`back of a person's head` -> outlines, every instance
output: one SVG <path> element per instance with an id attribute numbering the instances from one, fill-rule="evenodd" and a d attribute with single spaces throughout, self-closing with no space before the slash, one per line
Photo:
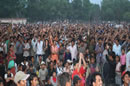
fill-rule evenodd
<path id="1" fill-rule="evenodd" d="M 22 66 L 22 71 L 25 72 L 27 68 L 27 66 L 25 65 Z"/>
<path id="2" fill-rule="evenodd" d="M 66 83 L 69 82 L 70 82 L 71 78 L 70 74 L 66 72 L 65 72 L 61 74 L 60 74 L 57 79 L 58 79 L 58 85 L 56 86 L 66 86 Z"/>

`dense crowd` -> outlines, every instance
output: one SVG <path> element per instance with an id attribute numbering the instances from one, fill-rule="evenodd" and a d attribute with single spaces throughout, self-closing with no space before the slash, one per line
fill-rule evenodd
<path id="1" fill-rule="evenodd" d="M 36 24 L 29 24 L 23 25 L 19 24 L 15 24 L 11 26 L 9 25 L 0 25 L 0 86 L 105 86 L 130 86 L 130 25 L 124 23 L 123 27 L 115 28 L 114 25 L 102 23 L 103 24 L 88 24 L 82 23 L 54 22 L 56 23 Z"/>

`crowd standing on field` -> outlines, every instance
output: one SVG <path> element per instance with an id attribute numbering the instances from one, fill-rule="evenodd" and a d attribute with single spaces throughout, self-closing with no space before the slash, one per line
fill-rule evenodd
<path id="1" fill-rule="evenodd" d="M 90 24 L 80 23 L 56 22 L 58 23 L 36 24 L 27 24 L 25 25 L 15 24 L 11 26 L 9 25 L 5 25 L 1 24 L 0 27 L 0 86 L 130 86 L 130 25 L 126 24 L 123 25 L 123 28 L 115 28 L 113 25 L 104 23 L 100 24 Z"/>

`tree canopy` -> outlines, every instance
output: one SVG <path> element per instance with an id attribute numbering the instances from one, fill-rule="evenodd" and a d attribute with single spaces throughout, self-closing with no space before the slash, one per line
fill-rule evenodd
<path id="1" fill-rule="evenodd" d="M 0 0 L 0 18 L 26 18 L 29 20 L 33 21 L 37 21 L 42 20 L 40 21 L 47 20 L 62 20 L 66 19 L 75 20 L 83 20 L 87 21 L 98 20 L 112 20 L 125 21 L 129 21 L 130 19 L 130 1 L 128 0 L 103 0 L 101 4 L 101 6 L 94 4 L 90 3 L 90 1 L 88 0 L 72 0 L 70 3 L 70 0 Z"/>

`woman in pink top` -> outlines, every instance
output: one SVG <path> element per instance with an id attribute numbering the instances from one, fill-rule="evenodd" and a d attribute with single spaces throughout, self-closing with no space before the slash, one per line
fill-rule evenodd
<path id="1" fill-rule="evenodd" d="M 121 71 L 124 71 L 125 70 L 126 62 L 126 56 L 125 51 L 126 50 L 122 49 L 122 55 L 120 57 L 121 67 Z"/>
<path id="2" fill-rule="evenodd" d="M 56 41 L 54 39 L 52 42 L 52 36 L 50 37 L 51 47 L 51 60 L 53 61 L 57 60 L 55 61 L 58 62 L 58 55 L 59 49 L 56 44 Z"/>

